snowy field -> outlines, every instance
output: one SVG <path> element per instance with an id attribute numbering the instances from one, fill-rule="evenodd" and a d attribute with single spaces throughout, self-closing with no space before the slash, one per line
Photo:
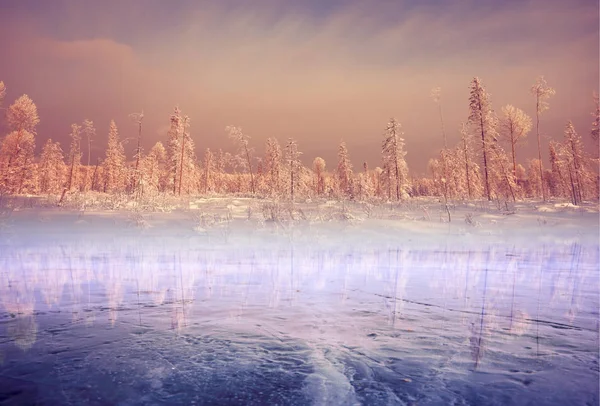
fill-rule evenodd
<path id="1" fill-rule="evenodd" d="M 599 284 L 598 203 L 575 206 L 557 202 L 524 202 L 502 207 L 486 202 L 452 205 L 448 211 L 436 200 L 414 200 L 399 204 L 371 205 L 320 200 L 290 204 L 251 199 L 214 197 L 162 203 L 160 211 L 146 211 L 134 206 L 112 210 L 89 204 L 85 211 L 69 206 L 58 208 L 32 198 L 5 202 L 0 221 L 0 405 L 108 404 L 355 405 L 596 405 L 599 400 L 598 330 Z"/>

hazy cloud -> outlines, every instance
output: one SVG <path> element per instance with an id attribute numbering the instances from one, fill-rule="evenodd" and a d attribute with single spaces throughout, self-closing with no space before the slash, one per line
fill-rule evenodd
<path id="1" fill-rule="evenodd" d="M 129 112 L 146 110 L 146 147 L 167 136 L 164 132 L 172 108 L 177 104 L 192 118 L 192 133 L 198 148 L 232 148 L 224 133 L 225 124 L 241 125 L 251 136 L 259 152 L 266 137 L 296 137 L 308 163 L 319 153 L 333 166 L 338 143 L 343 137 L 356 166 L 366 159 L 372 168 L 379 164 L 380 135 L 389 117 L 396 116 L 404 126 L 410 168 L 420 172 L 441 145 L 439 121 L 428 91 L 435 86 L 442 86 L 444 114 L 450 142 L 458 138 L 458 124 L 467 117 L 468 84 L 474 75 L 480 76 L 489 90 L 496 110 L 508 102 L 534 114 L 533 101 L 528 91 L 536 76 L 543 73 L 557 92 L 544 119 L 544 132 L 559 138 L 567 119 L 573 119 L 580 133 L 588 133 L 592 91 L 598 88 L 598 5 L 587 1 L 511 1 L 500 7 L 497 2 L 435 2 L 383 1 L 364 3 L 258 1 L 250 7 L 240 2 L 177 2 L 172 5 L 154 0 L 122 2 L 56 2 L 58 6 L 44 13 L 16 5 L 2 12 L 0 78 L 8 86 L 7 102 L 27 92 L 40 108 L 40 138 L 65 139 L 70 123 L 89 117 L 98 124 L 99 146 L 103 145 L 109 119 L 115 118 L 123 135 L 136 129 L 126 118 Z"/>

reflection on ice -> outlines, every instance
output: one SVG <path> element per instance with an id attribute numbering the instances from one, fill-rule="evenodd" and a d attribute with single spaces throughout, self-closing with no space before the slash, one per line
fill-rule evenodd
<path id="1" fill-rule="evenodd" d="M 122 380 L 135 379 L 116 372 L 120 359 L 127 359 L 138 386 L 148 384 L 157 394 L 157 403 L 185 403 L 193 398 L 172 398 L 176 378 L 201 400 L 224 391 L 234 399 L 249 388 L 255 388 L 242 403 L 273 401 L 277 403 L 352 404 L 444 403 L 451 400 L 482 401 L 481 396 L 493 397 L 494 385 L 480 393 L 473 390 L 487 374 L 512 383 L 515 400 L 526 386 L 532 395 L 560 387 L 573 400 L 597 401 L 598 383 L 597 313 L 598 303 L 598 247 L 575 244 L 540 247 L 539 251 L 499 245 L 473 251 L 441 248 L 424 251 L 403 247 L 358 251 L 294 247 L 266 250 L 200 250 L 190 245 L 118 243 L 99 246 L 83 243 L 66 245 L 0 248 L 0 382 L 33 373 L 21 371 L 35 358 L 43 364 L 51 361 L 60 382 L 69 382 L 77 374 L 109 374 Z M 41 384 L 34 376 L 26 382 Z"/>

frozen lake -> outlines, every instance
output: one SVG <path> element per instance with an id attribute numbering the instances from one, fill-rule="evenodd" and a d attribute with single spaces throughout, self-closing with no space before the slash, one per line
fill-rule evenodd
<path id="1" fill-rule="evenodd" d="M 573 243 L 540 245 L 537 249 L 494 244 L 474 249 L 444 246 L 425 248 L 395 247 L 352 249 L 283 245 L 276 248 L 198 248 L 191 240 L 124 239 L 111 242 L 58 241 L 35 244 L 11 244 L 0 247 L 0 405 L 48 404 L 136 404 L 405 405 L 597 405 L 599 400 L 598 331 L 598 246 Z"/>

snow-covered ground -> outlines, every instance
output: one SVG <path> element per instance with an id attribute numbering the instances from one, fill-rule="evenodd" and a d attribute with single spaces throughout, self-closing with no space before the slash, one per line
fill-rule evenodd
<path id="1" fill-rule="evenodd" d="M 457 202 L 450 205 L 448 211 L 435 199 L 415 199 L 402 203 L 374 204 L 323 200 L 291 203 L 247 198 L 214 197 L 166 201 L 156 211 L 146 211 L 131 202 L 116 210 L 107 210 L 92 206 L 84 210 L 64 207 L 58 208 L 26 200 L 16 202 L 0 215 L 0 236 L 4 241 L 17 240 L 31 244 L 47 238 L 140 238 L 165 237 L 193 239 L 198 246 L 247 246 L 269 244 L 345 245 L 362 247 L 366 245 L 380 247 L 392 245 L 428 246 L 442 244 L 459 245 L 501 244 L 530 245 L 578 241 L 584 244 L 598 244 L 599 212 L 597 202 L 574 206 L 570 203 L 529 201 L 499 207 L 493 202 L 482 201 L 469 203 Z"/>

